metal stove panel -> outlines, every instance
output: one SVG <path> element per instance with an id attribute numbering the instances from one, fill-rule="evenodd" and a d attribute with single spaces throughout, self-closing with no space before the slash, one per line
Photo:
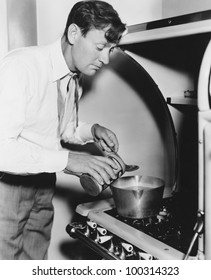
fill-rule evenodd
<path id="1" fill-rule="evenodd" d="M 169 246 L 134 228 L 108 215 L 99 209 L 95 211 L 89 211 L 88 217 L 90 220 L 95 222 L 109 231 L 120 237 L 130 243 L 153 256 L 158 259 L 163 260 L 171 259 L 172 260 L 181 260 L 185 258 L 185 254 Z"/>

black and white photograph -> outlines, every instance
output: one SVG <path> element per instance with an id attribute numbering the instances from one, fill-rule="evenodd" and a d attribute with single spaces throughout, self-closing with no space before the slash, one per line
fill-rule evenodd
<path id="1" fill-rule="evenodd" d="M 91 263 L 108 268 L 91 274 L 92 268 L 87 268 L 87 277 L 100 275 L 109 277 L 109 260 L 115 260 L 119 267 L 124 263 L 125 269 L 118 269 L 118 277 L 150 277 L 174 275 L 178 280 L 182 277 L 177 263 L 191 265 L 209 263 L 211 256 L 211 0 L 205 0 L 64 0 L 0 0 L 0 266 L 11 261 L 35 261 L 27 277 L 54 275 L 67 276 L 84 274 L 81 267 L 74 275 L 74 270 L 54 268 L 45 265 L 62 261 L 70 266 Z M 158 268 L 153 268 L 153 264 L 169 260 Z"/>

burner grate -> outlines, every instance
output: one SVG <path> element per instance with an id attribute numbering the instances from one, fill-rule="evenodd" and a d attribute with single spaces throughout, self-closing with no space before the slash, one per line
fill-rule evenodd
<path id="1" fill-rule="evenodd" d="M 126 224 L 136 229 L 141 231 L 162 242 L 181 252 L 186 253 L 189 247 L 192 237 L 194 233 L 193 230 L 188 230 L 188 232 L 186 228 L 183 228 L 183 223 L 178 222 L 178 217 L 174 216 L 168 209 L 167 205 L 169 204 L 169 198 L 165 201 L 164 199 L 164 204 L 161 209 L 158 215 L 156 216 L 140 219 L 133 219 L 121 217 L 117 212 L 116 208 L 109 210 L 105 211 L 105 213 Z M 197 245 L 196 243 L 191 253 L 192 256 L 196 255 L 197 251 Z"/>

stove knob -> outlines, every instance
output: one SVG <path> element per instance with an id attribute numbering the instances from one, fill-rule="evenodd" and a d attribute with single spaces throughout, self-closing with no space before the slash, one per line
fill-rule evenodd
<path id="1" fill-rule="evenodd" d="M 125 260 L 126 256 L 125 251 L 122 246 L 120 253 L 118 257 L 121 259 L 119 260 Z"/>
<path id="2" fill-rule="evenodd" d="M 133 250 L 133 246 L 132 245 L 128 243 L 122 242 L 121 244 L 124 249 L 128 252 L 132 252 Z"/>
<path id="3" fill-rule="evenodd" d="M 167 214 L 167 211 L 163 210 L 159 212 L 159 215 L 163 216 L 167 216 L 168 212 Z"/>
<path id="4" fill-rule="evenodd" d="M 77 223 L 78 222 L 75 222 L 71 223 L 71 225 L 74 230 L 78 230 L 83 233 L 86 237 L 89 237 L 90 233 L 90 231 L 89 227 L 85 224 Z"/>
<path id="5" fill-rule="evenodd" d="M 114 244 L 114 246 L 113 251 L 114 255 L 119 256 L 120 254 L 120 247 L 118 245 Z"/>
<path id="6" fill-rule="evenodd" d="M 149 254 L 144 252 L 138 252 L 139 259 L 140 259 L 144 260 L 142 259 L 147 260 L 152 260 L 153 259 L 152 255 Z"/>
<path id="7" fill-rule="evenodd" d="M 80 231 L 81 232 L 85 235 L 85 233 L 88 237 L 89 233 L 88 226 L 85 224 L 80 223 L 76 222 L 72 222 L 72 223 L 67 225 L 66 230 L 71 236 L 75 236 L 76 231 Z"/>
<path id="8" fill-rule="evenodd" d="M 164 221 L 165 217 L 164 219 L 164 216 L 158 214 L 157 217 L 159 223 L 162 223 L 160 222 Z"/>
<path id="9" fill-rule="evenodd" d="M 83 231 L 83 234 L 87 237 L 91 236 L 90 235 L 90 230 L 88 226 L 87 225 Z"/>
<path id="10" fill-rule="evenodd" d="M 93 229 L 95 229 L 97 227 L 97 223 L 92 221 L 87 221 L 87 225 L 91 227 Z"/>
<path id="11" fill-rule="evenodd" d="M 112 253 L 114 253 L 115 248 L 113 242 L 111 238 L 110 243 L 107 248 L 108 251 Z"/>
<path id="12" fill-rule="evenodd" d="M 107 234 L 107 230 L 105 228 L 97 227 L 97 231 L 102 235 L 106 235 Z"/>
<path id="13" fill-rule="evenodd" d="M 100 236 L 98 240 L 99 243 L 102 244 L 112 239 L 114 237 L 110 235 L 106 235 L 104 236 Z"/>

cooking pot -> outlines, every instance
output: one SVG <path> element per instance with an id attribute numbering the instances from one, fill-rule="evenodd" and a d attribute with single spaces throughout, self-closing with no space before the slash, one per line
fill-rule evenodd
<path id="1" fill-rule="evenodd" d="M 112 183 L 111 188 L 116 209 L 119 215 L 126 218 L 141 219 L 141 218 L 150 217 L 158 214 L 162 202 L 164 187 L 165 184 L 163 180 L 159 178 L 148 176 L 134 175 L 136 176 L 128 176 L 122 177 Z"/>

